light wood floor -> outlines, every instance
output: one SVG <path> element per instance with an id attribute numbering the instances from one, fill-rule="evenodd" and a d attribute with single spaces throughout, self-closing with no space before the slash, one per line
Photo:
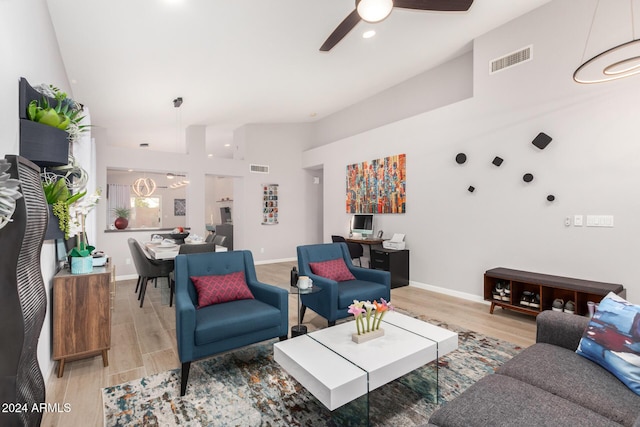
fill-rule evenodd
<path id="1" fill-rule="evenodd" d="M 157 288 L 149 286 L 143 308 L 140 308 L 135 293 L 135 280 L 117 282 L 117 293 L 112 320 L 112 346 L 109 352 L 109 368 L 103 368 L 101 356 L 67 363 L 63 378 L 57 378 L 55 372 L 47 382 L 47 403 L 70 404 L 71 410 L 67 413 L 45 413 L 42 425 L 63 427 L 103 425 L 101 388 L 180 367 L 180 362 L 177 356 L 174 307 L 168 307 L 168 290 L 165 282 L 160 282 Z M 535 342 L 535 318 L 497 308 L 493 315 L 489 315 L 489 305 L 460 299 L 412 287 L 392 289 L 391 301 L 395 306 L 436 319 L 526 347 Z M 294 262 L 260 265 L 256 267 L 259 280 L 289 289 L 289 273 Z M 303 323 L 311 330 L 326 327 L 326 321 L 308 309 Z M 297 295 L 290 295 L 289 306 L 289 325 L 297 324 Z"/>

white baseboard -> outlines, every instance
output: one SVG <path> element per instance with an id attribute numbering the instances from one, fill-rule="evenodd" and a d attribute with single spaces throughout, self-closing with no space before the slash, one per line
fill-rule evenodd
<path id="1" fill-rule="evenodd" d="M 116 276 L 116 281 L 126 280 L 137 279 L 139 275 L 135 274 L 130 274 L 128 275 L 124 275 Z"/>
<path id="2" fill-rule="evenodd" d="M 290 258 L 276 259 L 270 260 L 254 261 L 255 266 L 256 265 L 262 265 L 267 264 L 284 262 L 297 261 L 297 257 L 294 257 Z"/>
<path id="3" fill-rule="evenodd" d="M 485 301 L 483 297 L 476 295 L 440 287 L 422 283 L 414 281 L 410 281 L 410 286 L 447 295 L 454 297 L 476 302 L 482 303 L 487 305 L 491 302 Z"/>

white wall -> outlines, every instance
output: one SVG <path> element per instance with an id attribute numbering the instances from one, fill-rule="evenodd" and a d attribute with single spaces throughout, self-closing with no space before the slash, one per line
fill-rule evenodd
<path id="1" fill-rule="evenodd" d="M 568 0 L 557 0 L 476 40 L 474 50 L 474 98 L 457 103 L 307 151 L 303 155 L 303 166 L 324 165 L 324 236 L 346 232 L 349 215 L 344 213 L 345 169 L 349 163 L 402 153 L 407 153 L 407 214 L 378 216 L 375 223 L 386 232 L 407 232 L 407 244 L 411 251 L 411 281 L 481 297 L 483 274 L 487 269 L 500 266 L 624 284 L 631 300 L 640 301 L 640 288 L 635 279 L 639 276 L 637 241 L 640 225 L 634 221 L 640 216 L 640 200 L 636 196 L 640 173 L 637 166 L 640 150 L 637 138 L 637 98 L 640 76 L 601 85 L 580 86 L 571 80 L 572 72 L 580 63 L 590 15 Z M 488 77 L 488 60 L 530 44 L 534 46 L 534 60 Z M 615 228 L 564 227 L 565 217 L 576 214 L 614 214 Z M 540 151 L 530 143 L 540 130 L 555 138 L 545 150 Z M 462 167 L 453 160 L 457 152 L 465 152 L 470 160 Z M 527 185 L 521 180 L 524 172 L 534 173 L 535 180 Z M 496 154 L 505 159 L 500 169 L 490 164 Z M 545 201 L 548 193 L 557 196 L 554 203 Z M 469 185 L 477 187 L 474 193 L 466 192 Z"/>
<path id="2" fill-rule="evenodd" d="M 20 77 L 24 77 L 33 85 L 44 83 L 53 84 L 65 91 L 71 93 L 46 5 L 45 0 L 0 0 L 0 52 L 2 56 L 2 66 L 0 66 L 0 152 L 3 157 L 7 154 L 18 154 L 19 148 L 18 95 L 18 84 Z M 51 373 L 54 365 L 51 359 L 51 313 L 50 294 L 53 274 L 55 273 L 55 246 L 51 240 L 44 243 L 41 256 L 44 281 L 48 300 L 47 311 L 38 347 L 38 360 L 45 379 Z"/>
<path id="3" fill-rule="evenodd" d="M 473 53 L 469 51 L 442 65 L 426 71 L 403 82 L 373 95 L 364 100 L 315 122 L 313 138 L 304 148 L 316 147 L 409 117 L 469 98 L 473 95 Z"/>
<path id="4" fill-rule="evenodd" d="M 241 236 L 245 248 L 252 251 L 256 260 L 265 260 L 288 259 L 296 256 L 296 246 L 308 243 L 314 243 L 321 239 L 316 224 L 321 216 L 319 209 L 314 215 L 306 215 L 310 206 L 318 206 L 318 198 L 310 195 L 309 187 L 314 177 L 301 168 L 301 145 L 311 138 L 311 127 L 306 124 L 284 124 L 280 125 L 260 124 L 250 124 L 240 128 L 236 136 L 236 142 L 244 147 L 244 155 L 246 162 L 270 166 L 270 174 L 245 173 L 243 181 L 244 188 L 242 194 L 244 198 L 242 203 L 238 203 L 238 196 L 234 197 L 234 236 Z M 279 225 L 262 225 L 262 184 L 279 184 Z M 310 199 L 314 205 L 306 204 Z"/>

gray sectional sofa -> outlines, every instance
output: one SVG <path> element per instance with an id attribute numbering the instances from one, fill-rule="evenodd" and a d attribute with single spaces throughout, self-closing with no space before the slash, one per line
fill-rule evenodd
<path id="1" fill-rule="evenodd" d="M 488 375 L 470 387 L 459 396 L 434 412 L 429 421 L 430 426 L 452 427 L 495 426 L 625 426 L 640 427 L 640 397 L 602 367 L 575 353 L 588 321 L 586 317 L 551 311 L 544 311 L 537 316 L 537 333 L 536 344 L 526 349 L 499 368 L 495 374 Z"/>

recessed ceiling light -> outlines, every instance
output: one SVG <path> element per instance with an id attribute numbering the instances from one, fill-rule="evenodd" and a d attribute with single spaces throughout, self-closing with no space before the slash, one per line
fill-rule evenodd
<path id="1" fill-rule="evenodd" d="M 224 147 L 229 147 L 232 145 L 230 143 L 226 143 L 225 145 L 224 143 Z"/>
<path id="2" fill-rule="evenodd" d="M 213 157 L 213 154 L 208 154 L 208 157 Z"/>
<path id="3" fill-rule="evenodd" d="M 369 31 L 365 31 L 362 35 L 363 38 L 367 39 L 372 37 L 376 34 L 375 30 L 367 30 Z"/>
<path id="4" fill-rule="evenodd" d="M 315 112 L 313 112 L 309 114 L 309 117 L 316 117 L 317 115 L 317 113 Z"/>

